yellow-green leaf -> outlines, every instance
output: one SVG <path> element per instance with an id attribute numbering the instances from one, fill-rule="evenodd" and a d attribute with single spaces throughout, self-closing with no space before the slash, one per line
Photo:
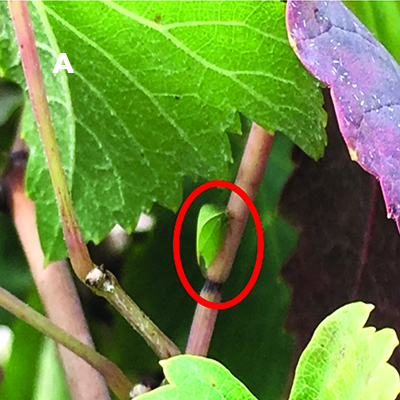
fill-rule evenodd
<path id="1" fill-rule="evenodd" d="M 163 368 L 164 373 L 169 384 L 137 397 L 137 400 L 225 400 L 256 400 L 249 390 L 236 378 L 232 375 L 230 371 L 221 364 L 214 360 L 197 356 L 185 355 L 180 355 L 160 362 Z"/>
<path id="2" fill-rule="evenodd" d="M 399 342 L 394 330 L 387 328 L 378 331 L 373 327 L 364 327 L 369 315 L 375 306 L 358 302 L 344 306 L 325 319 L 317 328 L 309 344 L 302 354 L 296 370 L 293 386 L 289 400 L 395 400 L 400 391 L 400 381 L 398 371 L 387 362 Z"/>

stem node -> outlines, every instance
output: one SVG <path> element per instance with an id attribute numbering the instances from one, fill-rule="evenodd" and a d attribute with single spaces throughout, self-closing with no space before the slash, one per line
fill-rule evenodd
<path id="1" fill-rule="evenodd" d="M 116 281 L 115 276 L 105 269 L 103 265 L 99 266 L 95 266 L 87 275 L 85 280 L 85 284 L 91 288 L 96 294 L 105 297 L 104 292 L 111 292 L 115 289 L 115 285 L 112 283 Z"/>
<path id="2" fill-rule="evenodd" d="M 207 280 L 201 293 L 202 297 L 215 302 L 221 301 L 221 292 L 222 286 L 229 276 L 249 215 L 249 211 L 243 201 L 233 192 L 227 207 L 229 218 L 229 226 L 223 243 L 207 273 Z M 253 123 L 241 162 L 235 183 L 247 193 L 252 200 L 254 200 L 261 182 L 273 142 L 274 135 L 266 131 L 255 123 Z M 217 316 L 217 310 L 206 308 L 198 304 L 195 313 L 186 350 L 187 353 L 203 356 L 207 355 L 208 350 Z"/>

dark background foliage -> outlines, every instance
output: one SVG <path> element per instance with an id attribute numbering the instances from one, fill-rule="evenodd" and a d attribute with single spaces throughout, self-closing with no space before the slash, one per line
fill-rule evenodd
<path id="1" fill-rule="evenodd" d="M 327 90 L 325 94 L 326 108 L 329 116 L 327 130 L 329 141 L 324 158 L 317 162 L 310 159 L 296 148 L 293 156 L 297 167 L 283 190 L 280 205 L 280 210 L 283 216 L 298 229 L 299 235 L 296 252 L 290 260 L 283 268 L 282 275 L 292 290 L 291 303 L 286 324 L 287 329 L 296 336 L 294 355 L 296 361 L 310 339 L 317 325 L 329 314 L 344 304 L 358 300 L 375 304 L 375 309 L 368 323 L 380 328 L 391 326 L 400 333 L 400 293 L 398 289 L 400 278 L 399 260 L 400 256 L 400 239 L 395 222 L 387 219 L 382 194 L 373 177 L 365 173 L 358 164 L 351 161 L 346 147 L 340 133 Z M 397 348 L 391 360 L 396 367 L 400 369 L 400 352 Z"/>

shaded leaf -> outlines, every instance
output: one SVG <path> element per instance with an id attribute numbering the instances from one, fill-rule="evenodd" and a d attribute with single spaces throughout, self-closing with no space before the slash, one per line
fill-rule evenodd
<path id="1" fill-rule="evenodd" d="M 0 264 L 1 268 L 0 279 L 0 286 L 11 292 L 20 298 L 24 299 L 29 288 L 33 288 L 33 281 L 17 235 L 10 216 L 0 213 Z M 15 319 L 12 315 L 0 307 L 0 324 L 9 324 Z"/>
<path id="2" fill-rule="evenodd" d="M 283 3 L 266 1 L 248 1 L 237 7 L 236 3 L 223 1 L 205 2 L 129 2 L 31 2 L 30 7 L 53 118 L 78 217 L 85 239 L 99 242 L 117 222 L 129 231 L 133 230 L 140 212 L 151 207 L 154 202 L 176 210 L 182 200 L 182 178 L 226 179 L 231 152 L 225 131 L 231 127 L 239 111 L 269 130 L 281 130 L 316 159 L 323 154 L 326 138 L 323 126 L 322 98 L 316 81 L 305 72 L 288 45 L 285 28 Z M 54 200 L 38 136 L 29 110 L 24 117 L 24 134 L 32 151 L 27 176 L 27 187 L 36 204 L 41 241 L 48 260 L 66 255 Z M 7 76 L 23 84 L 22 72 L 18 64 L 18 54 L 5 3 L 0 3 L 1 28 L 0 45 L 0 63 Z M 51 74 L 60 51 L 67 53 L 75 74 Z"/>
<path id="3" fill-rule="evenodd" d="M 196 246 L 197 260 L 204 273 L 209 268 L 218 252 L 224 240 L 227 228 L 228 218 L 226 210 L 213 204 L 204 204 L 200 210 L 198 218 L 196 237 Z"/>
<path id="4" fill-rule="evenodd" d="M 364 327 L 370 313 L 375 306 L 359 302 L 344 306 L 325 319 L 317 328 L 309 344 L 303 353 L 298 364 L 291 393 L 289 400 L 334 400 L 338 399 L 345 400 L 394 400 L 400 391 L 400 379 L 397 370 L 387 362 L 394 348 L 399 344 L 395 331 L 388 328 L 377 331 L 372 327 Z"/>
<path id="5" fill-rule="evenodd" d="M 386 204 L 388 217 L 395 219 L 400 230 L 400 68 L 392 56 L 373 36 L 359 20 L 339 1 L 328 2 L 312 1 L 289 1 L 287 5 L 287 27 L 292 46 L 303 63 L 312 74 L 331 88 L 331 92 L 340 128 L 352 159 L 357 162 L 367 171 L 379 179 Z"/>
<path id="6" fill-rule="evenodd" d="M 24 101 L 24 95 L 22 89 L 17 84 L 0 78 L 0 175 L 1 175 L 6 164 L 8 152 L 10 151 L 16 135 L 18 126 L 22 112 Z"/>
<path id="7" fill-rule="evenodd" d="M 244 400 L 257 400 L 241 382 L 237 379 L 222 365 L 211 359 L 196 356 L 186 355 L 182 355 L 159 361 L 163 368 L 168 384 L 143 395 L 138 396 L 138 400 L 174 400 L 178 399 L 183 400 L 195 399 L 214 400 L 235 400 L 239 399 Z"/>

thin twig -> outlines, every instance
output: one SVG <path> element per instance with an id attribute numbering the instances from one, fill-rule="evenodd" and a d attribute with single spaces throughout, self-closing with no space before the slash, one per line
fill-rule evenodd
<path id="1" fill-rule="evenodd" d="M 93 342 L 84 316 L 81 304 L 66 261 L 53 262 L 44 269 L 44 255 L 40 245 L 37 229 L 34 203 L 25 196 L 24 175 L 26 164 L 26 153 L 20 151 L 12 155 L 10 164 L 4 177 L 4 182 L 8 192 L 9 203 L 15 226 L 22 244 L 30 268 L 48 317 L 52 322 L 72 335 L 83 343 L 94 348 Z M 100 373 L 82 359 L 64 347 L 59 345 L 59 351 L 66 375 L 72 399 L 80 400 L 84 398 L 102 400 L 110 400 L 106 384 Z"/>
<path id="2" fill-rule="evenodd" d="M 53 323 L 46 317 L 31 308 L 20 300 L 4 289 L 0 287 L 0 306 L 27 323 L 36 329 L 64 346 L 83 359 L 102 374 L 109 386 L 118 397 L 123 400 L 128 400 L 130 391 L 133 386 L 117 366 L 92 348 L 81 342 L 71 335 Z M 86 382 L 87 385 L 91 385 L 91 382 Z"/>
<path id="3" fill-rule="evenodd" d="M 134 301 L 125 293 L 112 273 L 100 267 L 92 270 L 87 276 L 86 284 L 92 287 L 95 293 L 107 299 L 122 315 L 131 325 L 146 341 L 160 359 L 165 359 L 180 353 L 178 347 L 167 337 L 160 330 L 140 309 Z"/>
<path id="4" fill-rule="evenodd" d="M 228 277 L 245 229 L 249 214 L 249 210 L 243 200 L 236 194 L 232 192 L 227 208 L 229 219 L 229 227 L 223 243 L 211 266 L 207 271 L 207 281 L 202 291 L 202 297 L 207 298 L 211 297 L 217 299 L 211 301 L 218 301 L 214 288 L 218 283 L 220 288 Z M 273 143 L 274 135 L 266 131 L 257 124 L 253 123 L 241 162 L 235 183 L 246 192 L 253 201 L 258 191 Z M 186 350 L 187 353 L 206 356 L 208 351 L 218 311 L 210 309 L 198 304 L 196 310 Z"/>
<path id="5" fill-rule="evenodd" d="M 61 219 L 65 239 L 74 271 L 83 282 L 90 282 L 87 278 L 91 271 L 97 271 L 97 267 L 92 263 L 78 224 L 62 163 L 49 108 L 46 96 L 44 84 L 27 4 L 25 0 L 19 1 L 9 0 L 9 7 L 19 46 L 21 59 L 29 92 L 31 102 L 38 127 L 47 161 Z M 132 326 L 148 327 L 148 319 L 138 308 L 128 296 L 118 284 L 119 301 L 115 301 L 114 296 L 110 296 L 108 292 L 101 293 L 99 288 L 95 292 L 110 301 L 120 314 L 124 316 Z M 157 348 L 171 341 L 158 329 L 150 331 L 153 336 L 146 335 L 145 340 L 152 340 L 152 348 Z M 162 349 L 161 354 L 170 354 L 171 348 Z M 87 285 L 93 289 L 94 285 Z M 143 333 L 140 328 L 139 333 Z"/>

